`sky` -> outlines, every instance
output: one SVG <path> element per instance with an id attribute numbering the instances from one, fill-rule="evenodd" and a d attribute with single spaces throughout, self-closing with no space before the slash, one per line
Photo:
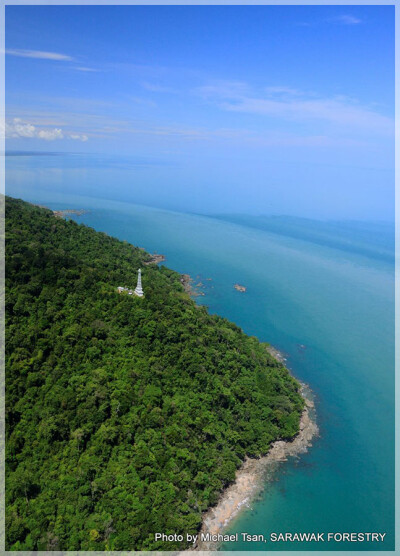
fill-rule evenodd
<path id="1" fill-rule="evenodd" d="M 99 168 L 113 157 L 124 156 L 125 177 L 117 184 L 101 183 L 103 197 L 107 190 L 121 198 L 172 208 L 205 213 L 293 214 L 306 217 L 394 220 L 394 6 L 6 6 L 6 150 L 11 151 L 35 151 L 81 153 L 82 166 L 93 156 Z"/>

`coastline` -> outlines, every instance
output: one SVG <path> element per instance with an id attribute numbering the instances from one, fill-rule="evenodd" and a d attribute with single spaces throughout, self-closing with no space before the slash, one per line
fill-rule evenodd
<path id="1" fill-rule="evenodd" d="M 262 490 L 265 484 L 273 475 L 280 463 L 287 461 L 289 457 L 296 457 L 303 453 L 307 452 L 313 438 L 318 435 L 318 427 L 314 419 L 315 410 L 312 392 L 307 385 L 300 382 L 300 392 L 305 401 L 305 407 L 300 418 L 298 434 L 291 440 L 278 440 L 272 443 L 268 453 L 264 456 L 257 458 L 250 458 L 246 456 L 240 468 L 236 471 L 235 480 L 221 491 L 217 505 L 204 512 L 201 527 L 196 545 L 184 551 L 216 551 L 221 542 L 201 541 L 201 534 L 223 534 L 232 521 L 239 515 L 244 508 L 249 508 L 251 503 Z M 205 296 L 204 292 L 199 292 L 195 287 L 203 287 L 202 283 L 194 285 L 194 279 L 188 274 L 180 274 L 180 281 L 186 293 L 192 297 Z M 268 344 L 266 348 L 269 354 L 285 366 L 286 358 L 280 351 Z M 90 211 L 82 210 L 68 210 L 52 211 L 57 218 L 70 214 L 80 215 Z M 155 253 L 144 264 L 158 264 L 166 260 L 166 256 Z M 235 283 L 234 288 L 241 293 L 246 292 L 246 287 Z"/>
<path id="2" fill-rule="evenodd" d="M 290 441 L 279 440 L 274 442 L 266 455 L 259 458 L 250 458 L 246 457 L 241 467 L 237 470 L 234 483 L 223 490 L 217 505 L 209 509 L 203 516 L 202 524 L 197 543 L 190 551 L 216 551 L 220 542 L 209 542 L 201 540 L 201 535 L 209 533 L 213 535 L 224 532 L 233 519 L 261 492 L 265 483 L 274 472 L 279 464 L 286 461 L 290 457 L 295 457 L 308 451 L 313 439 L 317 436 L 319 431 L 315 418 L 315 408 L 312 391 L 306 384 L 302 383 L 300 391 L 305 401 L 305 406 L 299 422 L 299 433 Z M 274 356 L 281 362 L 285 358 L 273 347 Z"/>

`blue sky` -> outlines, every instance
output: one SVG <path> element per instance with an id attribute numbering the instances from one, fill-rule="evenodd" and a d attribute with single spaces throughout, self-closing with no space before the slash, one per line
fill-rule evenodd
<path id="1" fill-rule="evenodd" d="M 132 168 L 132 181 L 146 187 L 149 205 L 163 194 L 170 199 L 186 199 L 176 207 L 199 212 L 238 212 L 288 214 L 328 217 L 394 219 L 394 8 L 390 6 L 203 6 L 89 6 L 6 6 L 6 145 L 8 150 L 48 151 L 123 155 L 146 161 L 138 173 Z"/>

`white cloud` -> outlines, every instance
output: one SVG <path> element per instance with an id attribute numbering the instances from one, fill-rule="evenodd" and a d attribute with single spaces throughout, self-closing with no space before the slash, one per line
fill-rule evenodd
<path id="1" fill-rule="evenodd" d="M 12 137 L 23 137 L 27 138 L 35 137 L 36 127 L 31 124 L 27 123 L 23 123 L 19 118 L 15 118 L 11 127 L 6 124 L 6 133 L 9 132 Z"/>
<path id="2" fill-rule="evenodd" d="M 56 129 L 48 130 L 43 130 L 37 131 L 36 135 L 38 138 L 50 141 L 57 139 L 63 139 L 64 137 L 62 130 L 59 128 L 54 128 Z"/>
<path id="3" fill-rule="evenodd" d="M 75 59 L 68 55 L 52 52 L 32 50 L 16 49 L 6 49 L 5 53 L 9 55 L 20 57 L 31 58 L 52 60 L 55 61 L 71 61 Z"/>
<path id="4" fill-rule="evenodd" d="M 79 134 L 71 133 L 69 136 L 69 138 L 75 140 L 79 140 L 83 142 L 85 142 L 88 140 L 88 136 L 84 134 Z"/>
<path id="5" fill-rule="evenodd" d="M 84 142 L 88 140 L 88 136 L 84 134 L 80 134 L 72 132 L 65 132 L 60 128 L 55 128 L 51 129 L 47 128 L 39 128 L 32 124 L 21 120 L 20 118 L 14 118 L 11 123 L 5 123 L 5 126 L 2 130 L 2 135 L 8 138 L 34 138 L 49 141 L 53 141 L 59 139 L 68 138 L 74 140 L 79 140 Z"/>

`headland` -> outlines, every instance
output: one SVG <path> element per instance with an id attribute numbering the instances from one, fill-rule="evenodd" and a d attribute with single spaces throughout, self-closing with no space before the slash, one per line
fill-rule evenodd
<path id="1" fill-rule="evenodd" d="M 243 464 L 236 473 L 235 482 L 226 488 L 222 493 L 216 506 L 205 512 L 201 528 L 196 546 L 190 550 L 203 551 L 212 551 L 217 549 L 219 543 L 202 541 L 202 535 L 223 533 L 231 522 L 244 508 L 248 508 L 253 500 L 261 491 L 281 463 L 286 461 L 291 457 L 297 457 L 308 451 L 313 439 L 318 436 L 319 429 L 315 417 L 315 407 L 312 392 L 306 384 L 301 383 L 301 393 L 306 403 L 300 421 L 298 434 L 290 441 L 279 440 L 274 442 L 266 455 L 259 458 L 252 458 L 246 457 Z M 279 360 L 282 361 L 283 357 L 278 351 L 273 348 L 280 356 Z"/>

